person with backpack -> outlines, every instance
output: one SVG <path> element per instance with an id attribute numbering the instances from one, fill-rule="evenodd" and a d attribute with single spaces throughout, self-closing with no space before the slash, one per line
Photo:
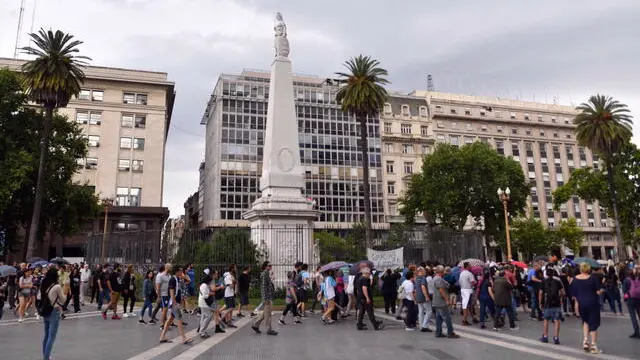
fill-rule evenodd
<path id="1" fill-rule="evenodd" d="M 209 276 L 206 276 L 199 287 L 198 304 L 201 311 L 201 317 L 199 326 L 197 330 L 201 338 L 205 339 L 209 337 L 209 335 L 206 331 L 212 319 L 214 320 L 215 326 L 215 333 L 222 333 L 226 332 L 220 327 L 220 320 L 217 312 L 216 291 L 224 289 L 224 285 L 220 285 L 216 284 L 213 278 Z"/>
<path id="2" fill-rule="evenodd" d="M 182 321 L 183 313 L 181 307 L 182 301 L 182 297 L 186 295 L 182 290 L 179 279 L 183 276 L 183 270 L 181 267 L 177 267 L 173 275 L 170 275 L 170 278 L 168 286 L 169 294 L 169 306 L 170 310 L 167 315 L 167 319 L 164 324 L 160 337 L 159 342 L 164 343 L 170 342 L 172 340 L 167 339 L 166 334 L 175 319 L 179 333 L 182 338 L 182 343 L 186 345 L 192 343 L 192 339 L 187 337 L 184 330 L 184 326 Z"/>
<path id="3" fill-rule="evenodd" d="M 540 341 L 544 343 L 548 343 L 548 338 L 549 322 L 554 321 L 554 344 L 559 345 L 560 324 L 562 319 L 562 301 L 565 291 L 564 287 L 560 278 L 556 275 L 555 270 L 551 268 L 546 268 L 546 276 L 539 290 L 538 295 L 539 304 L 542 304 L 543 308 L 543 334 Z"/>
<path id="4" fill-rule="evenodd" d="M 67 296 L 70 292 L 69 285 L 62 286 L 58 284 L 58 269 L 52 267 L 47 272 L 41 284 L 40 290 L 41 294 L 41 305 L 38 309 L 39 315 L 43 318 L 44 334 L 42 345 L 43 359 L 50 359 L 60 323 L 62 310 L 62 305 L 66 300 Z"/>
<path id="5" fill-rule="evenodd" d="M 140 312 L 140 315 L 138 323 L 143 325 L 147 323 L 144 320 L 144 313 L 148 308 L 148 312 L 150 319 L 149 324 L 154 324 L 156 323 L 152 316 L 153 304 L 157 297 L 154 288 L 153 284 L 154 280 L 154 270 L 148 270 L 145 276 L 143 283 L 143 299 L 144 301 L 143 306 Z"/>
<path id="6" fill-rule="evenodd" d="M 640 316 L 640 265 L 635 265 L 634 270 L 627 270 L 627 275 L 623 283 L 623 287 L 624 299 L 627 304 L 627 307 L 629 312 L 632 325 L 634 332 L 628 337 L 636 339 L 640 339 L 640 328 L 638 323 L 638 319 Z"/>

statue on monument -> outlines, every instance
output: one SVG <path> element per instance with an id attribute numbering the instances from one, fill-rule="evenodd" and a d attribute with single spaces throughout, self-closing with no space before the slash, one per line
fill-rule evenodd
<path id="1" fill-rule="evenodd" d="M 276 57 L 280 57 L 287 58 L 290 52 L 289 43 L 287 37 L 287 30 L 286 25 L 280 12 L 276 13 L 276 23 L 274 27 L 275 33 L 275 40 L 274 44 L 275 48 L 275 53 Z"/>

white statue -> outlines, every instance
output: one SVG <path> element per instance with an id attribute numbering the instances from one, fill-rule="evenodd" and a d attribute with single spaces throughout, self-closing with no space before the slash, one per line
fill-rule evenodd
<path id="1" fill-rule="evenodd" d="M 290 52 L 289 43 L 287 37 L 287 30 L 282 15 L 278 12 L 276 15 L 276 23 L 274 27 L 275 33 L 275 40 L 274 44 L 275 48 L 275 53 L 276 57 L 280 57 L 287 58 Z"/>

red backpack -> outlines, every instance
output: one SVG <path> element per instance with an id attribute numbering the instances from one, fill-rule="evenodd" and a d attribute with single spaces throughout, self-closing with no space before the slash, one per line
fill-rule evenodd
<path id="1" fill-rule="evenodd" d="M 640 300 L 640 279 L 635 279 L 631 280 L 631 283 L 629 291 L 629 297 L 632 299 Z"/>

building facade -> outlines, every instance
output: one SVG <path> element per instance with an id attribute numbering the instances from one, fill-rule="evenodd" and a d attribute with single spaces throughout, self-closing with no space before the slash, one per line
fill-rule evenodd
<path id="1" fill-rule="evenodd" d="M 477 141 L 488 143 L 504 156 L 509 156 L 520 163 L 527 178 L 531 183 L 531 195 L 529 203 L 529 215 L 539 219 L 550 228 L 573 216 L 588 235 L 580 253 L 604 259 L 614 255 L 616 242 L 611 230 L 612 222 L 607 218 L 605 209 L 599 207 L 598 202 L 586 202 L 576 197 L 562 206 L 559 212 L 553 212 L 552 192 L 567 181 L 573 169 L 589 166 L 599 168 L 599 159 L 586 148 L 578 146 L 574 136 L 572 120 L 576 113 L 574 107 L 502 99 L 423 91 L 414 91 L 410 95 L 392 94 L 381 115 L 381 125 L 384 168 L 385 208 L 389 222 L 403 221 L 398 212 L 397 198 L 406 189 L 410 174 L 421 171 L 422 156 L 432 151 L 434 144 L 445 142 L 460 146 Z"/>
<path id="2" fill-rule="evenodd" d="M 202 221 L 201 227 L 238 226 L 248 226 L 248 222 L 242 219 L 242 215 L 260 195 L 259 180 L 261 174 L 265 124 L 269 87 L 269 72 L 244 70 L 240 75 L 222 75 L 218 80 L 202 120 L 202 124 L 206 125 L 206 149 L 204 170 L 201 174 Z M 349 228 L 363 219 L 364 211 L 362 188 L 362 158 L 358 145 L 359 130 L 356 122 L 343 113 L 335 100 L 335 94 L 338 88 L 332 81 L 305 75 L 294 75 L 294 96 L 297 113 L 301 163 L 305 171 L 305 195 L 316 202 L 317 209 L 322 212 L 315 227 L 338 227 Z M 382 159 L 378 119 L 371 119 L 368 131 L 369 141 L 372 209 L 373 228 L 385 227 L 383 203 Z"/>
<path id="3" fill-rule="evenodd" d="M 112 199 L 113 203 L 109 210 L 107 232 L 159 229 L 168 215 L 168 209 L 162 207 L 165 153 L 165 147 L 175 98 L 174 83 L 168 80 L 168 73 L 93 66 L 84 69 L 86 79 L 78 96 L 71 99 L 67 107 L 57 110 L 81 127 L 87 139 L 89 147 L 87 157 L 79 160 L 79 169 L 73 181 L 94 187 L 97 195 L 102 199 Z M 76 252 L 85 240 L 81 238 L 74 241 L 57 240 L 56 252 Z M 6 67 L 18 71 L 25 60 L 0 58 L 0 68 Z M 103 231 L 103 220 L 96 220 L 95 224 L 87 224 L 85 232 L 99 233 Z"/>

